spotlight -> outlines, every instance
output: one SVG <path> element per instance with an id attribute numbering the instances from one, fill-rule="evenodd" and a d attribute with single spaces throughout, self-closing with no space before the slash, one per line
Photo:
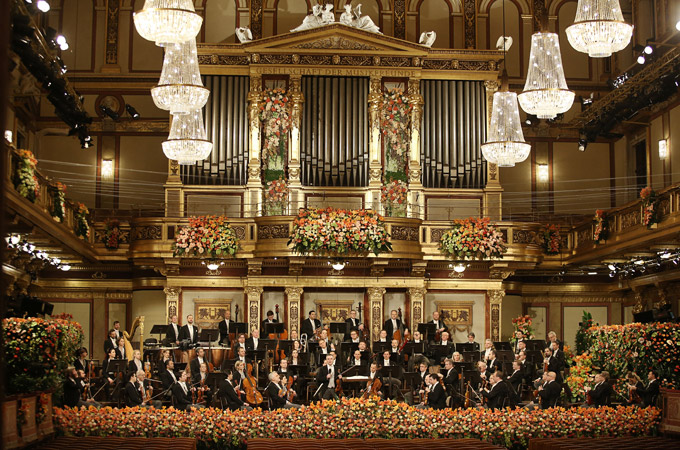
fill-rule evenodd
<path id="1" fill-rule="evenodd" d="M 140 115 L 136 109 L 131 105 L 130 104 L 126 104 L 126 110 L 129 115 L 135 120 L 140 118 Z"/>
<path id="2" fill-rule="evenodd" d="M 643 55 L 639 55 L 637 59 L 637 63 L 641 65 L 645 64 L 645 56 Z"/>
<path id="3" fill-rule="evenodd" d="M 588 272 L 588 275 L 595 275 L 599 274 L 595 271 L 592 271 Z"/>
<path id="4" fill-rule="evenodd" d="M 680 19 L 676 24 L 676 26 L 675 24 L 676 30 L 680 31 Z"/>
<path id="5" fill-rule="evenodd" d="M 659 257 L 662 259 L 669 259 L 671 257 L 671 253 L 667 251 L 666 251 L 659 253 Z"/>
<path id="6" fill-rule="evenodd" d="M 341 261 L 336 261 L 332 263 L 332 268 L 337 271 L 343 270 L 345 266 L 345 263 Z"/>
<path id="7" fill-rule="evenodd" d="M 63 264 L 58 268 L 63 271 L 69 271 L 71 268 L 72 267 L 68 264 Z"/>
<path id="8" fill-rule="evenodd" d="M 607 266 L 611 271 L 615 271 L 616 270 L 616 266 L 613 264 L 608 264 L 608 266 Z"/>
<path id="9" fill-rule="evenodd" d="M 58 35 L 55 40 L 57 44 L 61 46 L 62 45 L 66 44 L 66 38 L 62 35 Z"/>
<path id="10" fill-rule="evenodd" d="M 48 12 L 50 9 L 50 5 L 47 1 L 43 0 L 38 0 L 36 4 L 36 7 L 41 11 L 44 13 Z"/>
<path id="11" fill-rule="evenodd" d="M 644 50 L 643 50 L 645 54 L 650 55 L 652 54 L 654 49 L 653 48 L 651 45 L 646 45 L 648 46 L 645 46 Z"/>
<path id="12" fill-rule="evenodd" d="M 113 120 L 118 120 L 120 116 L 119 115 L 119 114 L 112 110 L 112 109 L 105 105 L 100 105 L 100 110 L 107 116 Z"/>
<path id="13" fill-rule="evenodd" d="M 461 273 L 465 271 L 467 266 L 466 264 L 461 263 L 457 263 L 454 267 L 454 271 L 457 273 Z"/>
<path id="14" fill-rule="evenodd" d="M 615 272 L 610 272 L 609 275 L 610 278 L 613 278 L 615 276 Z"/>
<path id="15" fill-rule="evenodd" d="M 588 145 L 588 141 L 585 139 L 579 139 L 578 144 L 578 150 L 584 153 Z"/>
<path id="16" fill-rule="evenodd" d="M 222 261 L 214 260 L 209 260 L 208 262 L 202 261 L 202 264 L 206 266 L 210 271 L 215 271 L 224 264 L 223 263 Z"/>

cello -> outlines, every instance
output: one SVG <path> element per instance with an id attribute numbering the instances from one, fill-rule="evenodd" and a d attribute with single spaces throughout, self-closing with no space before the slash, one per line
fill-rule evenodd
<path id="1" fill-rule="evenodd" d="M 363 399 L 367 399 L 371 396 L 377 395 L 382 386 L 382 382 L 377 377 L 372 380 L 368 381 L 361 398 Z"/>
<path id="2" fill-rule="evenodd" d="M 246 393 L 246 400 L 248 404 L 254 405 L 258 405 L 263 402 L 263 398 L 260 392 L 257 390 L 255 381 L 252 377 L 252 364 L 248 364 L 245 378 L 241 382 L 242 387 Z"/>

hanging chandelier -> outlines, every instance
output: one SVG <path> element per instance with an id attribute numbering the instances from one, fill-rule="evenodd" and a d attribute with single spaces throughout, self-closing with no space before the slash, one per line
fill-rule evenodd
<path id="1" fill-rule="evenodd" d="M 168 139 L 162 143 L 163 152 L 168 159 L 175 160 L 182 165 L 189 165 L 205 159 L 211 152 L 213 143 L 206 139 L 208 138 L 203 124 L 202 111 L 197 110 L 187 114 L 173 115 L 171 127 Z"/>
<path id="2" fill-rule="evenodd" d="M 574 24 L 566 28 L 567 37 L 572 47 L 579 52 L 587 53 L 591 57 L 606 57 L 625 48 L 629 43 L 632 37 L 633 27 L 624 21 L 619 0 L 578 0 L 578 4 Z"/>
<path id="3" fill-rule="evenodd" d="M 546 32 L 539 32 L 532 35 L 532 40 L 529 63 L 528 73 L 523 92 L 518 95 L 519 104 L 526 113 L 535 115 L 540 119 L 553 119 L 558 114 L 568 111 L 573 104 L 575 93 L 568 90 L 562 64 L 558 34 Z"/>
<path id="4" fill-rule="evenodd" d="M 520 121 L 516 93 L 508 91 L 505 85 L 503 91 L 494 92 L 491 118 L 486 143 L 481 146 L 482 154 L 487 161 L 502 167 L 513 167 L 517 163 L 524 161 L 530 155 L 531 145 L 525 143 Z M 505 71 L 503 76 L 507 79 Z"/>
<path id="5" fill-rule="evenodd" d="M 134 13 L 133 17 L 136 29 L 144 39 L 155 42 L 159 46 L 164 46 L 171 43 L 180 43 L 195 38 L 200 30 L 203 18 L 196 13 L 192 0 L 146 0 L 143 9 Z"/>
<path id="6" fill-rule="evenodd" d="M 200 75 L 195 39 L 191 39 L 185 42 L 177 44 L 169 44 L 166 48 L 162 70 L 158 86 L 151 89 L 151 94 L 155 104 L 159 109 L 168 110 L 172 114 L 185 114 L 200 109 L 206 104 L 210 91 L 204 87 Z"/>

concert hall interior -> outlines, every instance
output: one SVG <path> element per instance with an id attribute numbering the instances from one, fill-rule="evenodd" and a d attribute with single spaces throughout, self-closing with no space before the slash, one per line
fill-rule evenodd
<path id="1" fill-rule="evenodd" d="M 301 448 L 346 439 L 345 448 L 380 448 L 382 440 L 407 438 L 410 446 L 431 448 L 431 439 L 462 448 L 623 448 L 627 438 L 673 449 L 680 427 L 680 215 L 680 0 L 9 0 L 0 6 L 0 92 L 2 220 L 3 345 L 0 393 L 4 446 L 47 448 L 161 448 Z"/>

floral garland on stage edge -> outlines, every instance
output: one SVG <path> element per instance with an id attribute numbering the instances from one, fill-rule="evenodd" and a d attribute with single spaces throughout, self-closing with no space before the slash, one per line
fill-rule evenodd
<path id="1" fill-rule="evenodd" d="M 544 251 L 547 255 L 551 255 L 560 254 L 562 242 L 558 225 L 548 224 L 543 232 L 543 247 Z"/>
<path id="2" fill-rule="evenodd" d="M 407 200 L 408 192 L 408 185 L 403 181 L 394 179 L 390 182 L 385 184 L 381 187 L 381 202 L 384 206 L 386 215 L 392 217 L 406 217 Z"/>
<path id="3" fill-rule="evenodd" d="M 30 150 L 18 150 L 18 157 L 16 161 L 13 179 L 14 187 L 21 196 L 32 202 L 36 201 L 40 194 L 40 187 L 38 179 L 35 172 L 37 160 Z"/>
<path id="4" fill-rule="evenodd" d="M 502 258 L 507 249 L 502 234 L 491 224 L 489 218 L 469 218 L 462 220 L 455 220 L 452 229 L 443 234 L 439 244 L 439 248 L 441 252 L 453 257 L 462 259 L 471 258 Z"/>
<path id="5" fill-rule="evenodd" d="M 606 241 L 608 237 L 609 233 L 609 222 L 607 218 L 605 210 L 597 209 L 594 217 L 595 227 L 593 235 L 593 239 L 595 242 Z"/>
<path id="6" fill-rule="evenodd" d="M 656 434 L 662 413 L 658 408 L 613 407 L 534 410 L 522 409 L 493 411 L 473 408 L 465 409 L 423 410 L 393 401 L 382 401 L 375 398 L 365 400 L 344 398 L 339 401 L 323 401 L 300 409 L 254 410 L 250 412 L 236 411 L 232 412 L 214 408 L 208 408 L 186 412 L 172 409 L 116 408 L 107 407 L 99 409 L 55 408 L 54 419 L 58 432 L 67 436 L 166 437 L 191 437 L 197 439 L 200 448 L 243 448 L 248 440 L 254 438 L 333 439 L 406 438 L 453 439 L 472 438 L 513 449 L 526 449 L 531 438 L 642 436 Z"/>
<path id="7" fill-rule="evenodd" d="M 51 390 L 59 388 L 63 380 L 62 373 L 72 359 L 76 349 L 80 347 L 83 337 L 82 327 L 77 323 L 65 318 L 54 317 L 50 319 L 34 318 L 9 318 L 3 320 L 4 353 L 6 364 L 7 376 L 6 385 L 8 394 L 17 394 Z"/>
<path id="8" fill-rule="evenodd" d="M 381 114 L 381 128 L 384 140 L 385 156 L 385 170 L 386 180 L 390 181 L 394 179 L 406 180 L 406 166 L 408 155 L 410 115 L 412 108 L 408 96 L 400 89 L 394 88 L 384 92 L 383 104 Z"/>
<path id="9" fill-rule="evenodd" d="M 658 204 L 656 192 L 650 187 L 646 187 L 641 190 L 640 195 L 642 206 L 642 224 L 650 228 L 659 222 L 657 208 Z"/>
<path id="10" fill-rule="evenodd" d="M 120 237 L 121 233 L 120 226 L 120 221 L 117 219 L 108 219 L 105 224 L 105 227 L 103 239 L 103 243 L 106 249 L 111 250 L 117 250 L 120 246 Z"/>
<path id="11" fill-rule="evenodd" d="M 286 90 L 278 88 L 264 92 L 263 102 L 260 107 L 259 117 L 264 126 L 263 133 L 264 137 L 263 142 L 262 157 L 265 176 L 265 181 L 271 181 L 283 176 L 286 159 L 287 134 L 291 128 L 291 118 L 290 120 L 291 105 L 290 100 L 287 94 Z"/>
<path id="12" fill-rule="evenodd" d="M 65 214 L 65 201 L 66 185 L 60 182 L 56 182 L 55 185 L 49 185 L 48 188 L 50 192 L 52 200 L 51 216 L 59 222 L 63 222 Z"/>
<path id="13" fill-rule="evenodd" d="M 189 218 L 189 225 L 185 227 L 181 227 L 176 236 L 176 241 L 174 245 L 174 256 L 193 256 L 207 258 L 233 256 L 237 253 L 239 246 L 239 240 L 234 230 L 229 224 L 225 216 L 200 216 Z"/>
<path id="14" fill-rule="evenodd" d="M 90 229 L 87 218 L 89 211 L 87 207 L 82 203 L 77 203 L 76 208 L 74 212 L 74 231 L 77 236 L 86 239 L 88 238 L 90 233 Z"/>
<path id="15" fill-rule="evenodd" d="M 264 191 L 264 203 L 265 215 L 269 216 L 276 215 L 283 215 L 288 199 L 289 189 L 286 180 L 279 178 L 279 179 L 270 181 L 266 183 L 266 187 Z"/>
<path id="16" fill-rule="evenodd" d="M 314 253 L 321 254 L 340 254 L 357 253 L 362 254 L 373 253 L 377 255 L 382 252 L 390 252 L 393 248 L 384 224 L 384 218 L 372 210 L 348 210 L 327 208 L 325 209 L 301 209 L 293 224 L 293 230 L 288 242 L 296 253 L 303 255 Z"/>

